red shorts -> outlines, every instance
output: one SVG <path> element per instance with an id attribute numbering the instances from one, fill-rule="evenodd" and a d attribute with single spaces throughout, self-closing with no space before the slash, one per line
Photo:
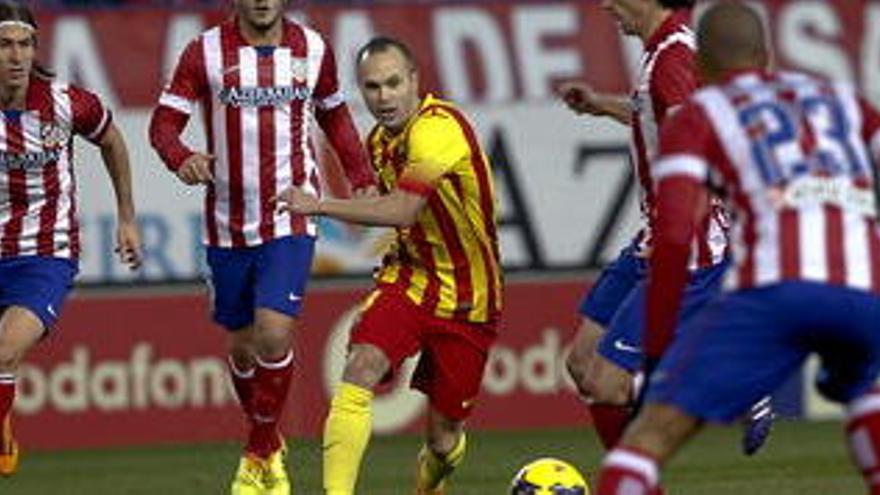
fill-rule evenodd
<path id="1" fill-rule="evenodd" d="M 489 350 L 497 335 L 495 323 L 472 323 L 436 317 L 413 303 L 407 296 L 392 288 L 378 288 L 367 299 L 351 335 L 350 344 L 371 344 L 382 350 L 391 363 L 392 372 L 397 370 L 403 361 L 421 351 L 421 356 L 411 381 L 411 387 L 425 393 L 433 407 L 443 415 L 454 420 L 462 420 L 468 417 L 473 409 L 474 401 L 480 389 Z"/>

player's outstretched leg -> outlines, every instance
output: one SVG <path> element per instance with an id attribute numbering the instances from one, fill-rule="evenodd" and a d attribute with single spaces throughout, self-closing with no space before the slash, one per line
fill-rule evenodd
<path id="1" fill-rule="evenodd" d="M 323 483 L 327 495 L 353 495 L 357 480 L 359 466 L 369 440 L 372 422 L 371 402 L 373 395 L 372 390 L 350 383 L 342 382 L 335 393 L 325 425 L 323 440 Z"/>
<path id="2" fill-rule="evenodd" d="M 758 452 L 765 444 L 770 435 L 775 417 L 775 413 L 773 412 L 771 399 L 768 395 L 753 405 L 745 419 L 742 440 L 742 450 L 744 454 L 750 456 Z"/>

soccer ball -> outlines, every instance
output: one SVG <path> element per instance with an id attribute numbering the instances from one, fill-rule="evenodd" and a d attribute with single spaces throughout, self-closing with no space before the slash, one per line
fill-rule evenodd
<path id="1" fill-rule="evenodd" d="M 589 489 L 586 481 L 576 468 L 564 461 L 553 458 L 542 458 L 532 462 L 521 468 L 512 481 L 510 495 L 589 495 Z"/>

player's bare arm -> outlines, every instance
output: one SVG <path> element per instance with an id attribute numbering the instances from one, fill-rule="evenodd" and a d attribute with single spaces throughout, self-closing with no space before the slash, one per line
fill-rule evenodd
<path id="1" fill-rule="evenodd" d="M 427 202 L 425 197 L 405 191 L 396 190 L 386 195 L 348 199 L 321 199 L 296 187 L 292 187 L 282 192 L 277 198 L 279 208 L 293 214 L 326 216 L 348 222 L 374 226 L 405 227 L 414 223 L 419 213 Z"/>
<path id="2" fill-rule="evenodd" d="M 116 237 L 117 243 L 115 250 L 121 262 L 127 265 L 133 270 L 140 266 L 142 258 L 142 250 L 139 229 L 136 216 L 132 190 L 131 170 L 127 148 L 121 133 L 115 125 L 111 124 L 98 144 L 100 149 L 103 161 L 111 180 L 117 203 L 117 228 Z"/>
<path id="3" fill-rule="evenodd" d="M 603 117 L 609 117 L 625 125 L 630 125 L 632 120 L 632 112 L 629 99 L 623 95 L 599 93 L 590 85 L 584 82 L 570 81 L 560 85 L 557 91 L 558 96 L 567 106 L 571 110 L 579 115 L 589 115 Z"/>

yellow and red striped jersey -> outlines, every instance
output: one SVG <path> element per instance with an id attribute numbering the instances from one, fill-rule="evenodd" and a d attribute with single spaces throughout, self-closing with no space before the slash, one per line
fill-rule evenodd
<path id="1" fill-rule="evenodd" d="M 475 322 L 484 322 L 497 320 L 501 307 L 501 273 L 497 226 L 497 208 L 490 162 L 478 142 L 476 133 L 461 111 L 450 103 L 429 95 L 424 98 L 418 112 L 403 131 L 394 135 L 381 126 L 375 127 L 368 137 L 369 154 L 384 193 L 396 188 L 426 197 L 427 203 L 411 226 L 397 229 L 397 239 L 377 276 L 378 283 L 398 286 L 415 303 L 439 317 Z"/>

